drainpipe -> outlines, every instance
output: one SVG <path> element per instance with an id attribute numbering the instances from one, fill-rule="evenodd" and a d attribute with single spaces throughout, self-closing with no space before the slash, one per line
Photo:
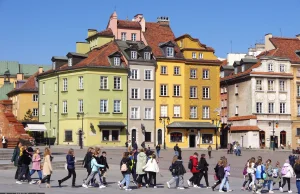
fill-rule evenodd
<path id="1" fill-rule="evenodd" d="M 60 92 L 59 88 L 60 84 L 59 83 L 59 75 L 56 70 L 57 78 L 57 90 L 58 94 L 57 109 L 57 145 L 59 145 L 59 118 L 60 112 L 59 103 L 60 105 L 59 101 L 60 99 L 59 97 L 60 93 L 59 90 Z"/>

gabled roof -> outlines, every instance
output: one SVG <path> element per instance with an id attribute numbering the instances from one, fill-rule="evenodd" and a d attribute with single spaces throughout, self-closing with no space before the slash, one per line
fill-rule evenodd
<path id="1" fill-rule="evenodd" d="M 16 94 L 21 93 L 34 92 L 38 92 L 38 87 L 36 82 L 36 78 L 39 74 L 39 72 L 36 72 L 36 73 L 29 77 L 25 83 L 19 88 L 18 89 L 14 89 L 8 93 L 7 92 L 7 96 L 14 96 Z"/>
<path id="2" fill-rule="evenodd" d="M 182 35 L 176 38 L 175 41 L 180 40 L 184 38 L 188 38 L 193 41 L 198 43 L 200 47 L 203 47 L 204 48 L 203 51 L 207 50 L 208 51 L 213 51 L 214 53 L 214 49 L 211 47 L 207 47 L 205 44 L 201 43 L 199 39 L 198 38 L 194 38 L 190 35 L 189 34 L 185 34 L 183 35 Z M 182 50 L 188 49 L 189 50 L 194 50 L 192 49 L 186 48 L 182 48 Z"/>
<path id="3" fill-rule="evenodd" d="M 155 57 L 165 57 L 165 55 L 160 47 L 160 43 L 161 44 L 171 41 L 176 45 L 175 48 L 175 58 L 183 58 L 183 56 L 174 40 L 175 38 L 174 34 L 170 26 L 164 25 L 160 25 L 159 23 L 147 22 L 146 23 L 146 31 L 143 33 L 147 43 L 152 49 L 153 53 Z"/>
<path id="4" fill-rule="evenodd" d="M 141 24 L 140 26 L 139 22 L 135 21 L 123 20 L 118 20 L 117 23 L 118 28 L 133 29 L 141 29 Z"/>
<path id="5" fill-rule="evenodd" d="M 98 36 L 110 37 L 114 37 L 112 30 L 109 28 L 108 29 L 98 32 L 97 33 L 93 35 L 88 37 L 86 40 L 90 40 L 88 39 Z"/>

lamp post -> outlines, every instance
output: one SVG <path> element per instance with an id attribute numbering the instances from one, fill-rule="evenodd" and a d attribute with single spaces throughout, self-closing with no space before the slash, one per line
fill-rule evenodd
<path id="1" fill-rule="evenodd" d="M 166 120 L 169 124 L 170 118 L 171 117 L 166 116 L 163 116 L 159 117 L 160 124 L 161 123 L 163 123 L 164 127 L 164 149 L 166 149 L 166 124 L 165 126 Z"/>
<path id="2" fill-rule="evenodd" d="M 216 128 L 215 129 L 216 145 L 216 150 L 218 150 L 218 145 L 217 132 L 219 127 L 222 122 L 222 121 L 218 119 L 214 119 L 213 121 L 212 119 L 212 124 L 215 125 Z"/>
<path id="3" fill-rule="evenodd" d="M 84 112 L 80 112 L 82 113 L 77 113 L 77 120 L 79 120 L 81 114 L 82 122 L 82 127 L 80 131 L 79 129 L 79 134 L 78 132 L 79 138 L 79 143 L 80 149 L 83 149 L 83 142 L 82 138 L 83 134 L 83 126 Z"/>
<path id="4" fill-rule="evenodd" d="M 272 139 L 271 143 L 273 147 L 273 151 L 275 151 L 275 125 L 276 123 L 276 128 L 278 128 L 278 121 L 274 120 L 270 121 L 269 120 L 269 125 L 270 127 L 273 123 L 273 132 L 272 130 L 273 136 L 273 141 Z"/>
<path id="5" fill-rule="evenodd" d="M 50 127 L 50 131 L 52 127 L 51 124 L 51 118 L 52 106 L 52 102 L 50 102 L 49 111 L 50 109 L 50 123 L 49 121 Z M 49 149 L 51 147 L 50 142 L 50 137 L 48 133 L 47 132 L 48 139 Z"/>

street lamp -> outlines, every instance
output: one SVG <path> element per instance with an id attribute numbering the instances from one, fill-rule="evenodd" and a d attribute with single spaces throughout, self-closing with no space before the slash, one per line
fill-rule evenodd
<path id="1" fill-rule="evenodd" d="M 79 134 L 78 132 L 79 138 L 79 143 L 80 149 L 83 149 L 83 142 L 82 138 L 83 134 L 83 126 L 84 112 L 80 112 L 82 113 L 77 113 L 77 120 L 79 120 L 81 114 L 82 122 L 82 127 L 80 131 L 79 129 Z"/>
<path id="2" fill-rule="evenodd" d="M 216 145 L 216 150 L 218 150 L 218 144 L 217 133 L 218 129 L 220 126 L 222 122 L 222 121 L 218 119 L 214 119 L 213 121 L 212 119 L 212 124 L 215 125 L 216 128 L 215 129 Z"/>
<path id="3" fill-rule="evenodd" d="M 170 117 L 166 116 L 163 116 L 159 117 L 160 124 L 161 123 L 163 123 L 164 127 L 164 149 L 166 149 L 166 128 L 165 124 L 166 120 L 169 124 L 170 120 Z"/>
<path id="4" fill-rule="evenodd" d="M 51 112 L 52 108 L 52 102 L 50 102 L 49 111 L 50 109 L 50 123 L 49 121 L 50 125 L 50 131 L 52 127 L 51 124 L 51 114 L 52 110 Z M 47 132 L 48 139 L 49 149 L 51 147 L 50 142 L 50 137 L 48 133 Z"/>
<path id="5" fill-rule="evenodd" d="M 269 125 L 270 127 L 273 123 L 273 132 L 272 130 L 273 134 L 273 140 L 271 142 L 273 147 L 273 151 L 275 151 L 275 141 L 274 143 L 275 139 L 275 125 L 276 123 L 276 128 L 278 128 L 278 123 L 279 125 L 278 121 L 274 120 L 270 121 L 269 120 Z"/>

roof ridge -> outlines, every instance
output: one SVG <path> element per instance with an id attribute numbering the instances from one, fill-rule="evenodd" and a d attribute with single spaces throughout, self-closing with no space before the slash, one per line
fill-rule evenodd
<path id="1" fill-rule="evenodd" d="M 281 39 L 292 40 L 296 40 L 300 41 L 298 38 L 282 37 L 277 37 L 275 36 L 271 38 L 272 40 L 272 38 L 277 39 Z"/>

